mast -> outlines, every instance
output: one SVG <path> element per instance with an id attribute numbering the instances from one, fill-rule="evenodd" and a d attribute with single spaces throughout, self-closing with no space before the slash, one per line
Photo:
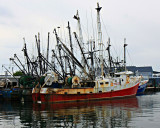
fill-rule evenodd
<path id="1" fill-rule="evenodd" d="M 88 70 L 90 70 L 90 66 L 88 65 L 87 58 L 85 57 L 83 49 L 77 37 L 76 31 L 75 33 L 74 31 L 75 38 L 78 44 L 83 58 L 84 62 L 84 63 L 88 68 Z"/>
<path id="2" fill-rule="evenodd" d="M 37 35 L 35 35 L 37 47 L 38 57 L 39 65 L 40 71 L 40 75 L 43 74 L 42 67 L 41 53 L 40 50 L 40 33 L 38 33 L 38 38 L 37 40 Z"/>
<path id="3" fill-rule="evenodd" d="M 46 58 L 48 62 L 49 52 L 49 37 L 50 33 L 48 31 L 48 37 L 47 50 L 47 57 Z M 48 69 L 48 65 L 46 65 L 46 72 Z"/>
<path id="4" fill-rule="evenodd" d="M 126 38 L 124 38 L 124 68 L 126 72 L 126 46 L 129 44 L 126 44 Z"/>
<path id="5" fill-rule="evenodd" d="M 73 58 L 75 63 L 76 64 L 82 69 L 82 73 L 86 74 L 89 78 L 93 78 L 92 77 L 91 75 L 87 73 L 85 69 L 82 65 L 77 59 L 71 52 L 63 42 L 59 39 L 59 41 L 62 45 L 64 47 L 61 47 L 63 51 L 64 48 L 65 50 L 68 55 L 68 57 Z"/>
<path id="6" fill-rule="evenodd" d="M 71 34 L 71 28 L 70 30 L 69 20 L 68 22 L 68 26 L 67 27 L 69 31 L 69 37 L 70 43 L 71 53 L 74 54 L 73 51 L 72 41 Z M 75 64 L 73 58 L 72 59 L 72 65 L 73 71 L 72 72 L 74 76 L 75 74 Z"/>
<path id="7" fill-rule="evenodd" d="M 61 44 L 59 42 L 59 38 L 57 34 L 56 29 L 54 29 L 54 31 L 56 38 L 57 44 L 59 55 L 59 59 L 57 57 L 57 60 L 59 60 L 59 65 L 60 64 L 63 75 L 64 80 L 65 82 L 65 73 L 63 64 L 62 60 L 61 51 Z"/>
<path id="8" fill-rule="evenodd" d="M 100 16 L 100 11 L 102 7 L 99 6 L 99 3 L 97 3 L 97 9 L 96 7 L 97 13 L 97 23 L 98 35 L 98 39 L 99 51 L 99 55 L 101 70 L 101 76 L 104 76 L 104 71 L 103 70 L 104 66 L 103 61 L 103 48 L 102 35 L 101 27 Z"/>
<path id="9" fill-rule="evenodd" d="M 94 57 L 93 46 L 94 40 L 91 39 L 89 42 L 90 44 L 90 53 L 89 51 L 90 57 L 87 59 L 91 59 L 91 75 L 93 76 L 93 80 L 95 77 L 94 64 Z"/>
<path id="10" fill-rule="evenodd" d="M 108 47 L 107 48 L 109 60 L 109 73 L 112 67 L 111 59 L 110 50 L 110 45 L 111 47 L 110 42 L 110 38 L 108 38 Z"/>
<path id="11" fill-rule="evenodd" d="M 79 41 L 81 45 L 81 47 L 83 50 L 84 52 L 84 44 L 83 39 L 81 26 L 79 14 L 77 9 L 77 14 L 73 16 L 75 17 L 72 17 L 78 21 L 79 37 Z M 84 67 L 85 67 L 85 60 L 83 58 L 83 54 L 81 57 L 81 62 Z"/>
<path id="12" fill-rule="evenodd" d="M 30 73 L 30 64 L 28 55 L 26 45 L 25 38 L 23 38 L 24 42 L 24 48 L 22 50 L 24 53 L 25 58 L 26 56 L 27 65 L 29 75 Z"/>
<path id="13" fill-rule="evenodd" d="M 25 38 L 23 38 L 24 40 L 24 48 L 22 50 L 24 53 L 24 57 L 26 58 L 28 70 L 28 74 L 32 73 L 31 74 L 33 77 L 33 72 L 30 72 L 30 71 L 31 65 L 32 67 L 35 71 L 37 75 L 38 76 L 39 76 L 36 66 L 35 67 L 34 63 L 32 63 L 28 55 L 26 45 Z"/>
<path id="14" fill-rule="evenodd" d="M 47 64 L 50 69 L 53 69 L 54 72 L 59 75 L 60 78 L 63 79 L 63 77 L 59 71 L 55 68 L 56 67 L 51 64 L 53 63 L 48 62 L 46 58 L 43 56 L 41 56 L 43 61 Z M 52 49 L 52 51 L 53 51 L 53 50 Z"/>

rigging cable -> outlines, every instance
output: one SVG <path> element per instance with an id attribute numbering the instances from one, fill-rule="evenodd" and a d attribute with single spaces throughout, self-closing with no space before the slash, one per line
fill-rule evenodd
<path id="1" fill-rule="evenodd" d="M 131 66 L 133 66 L 133 62 L 131 58 L 128 50 L 126 50 L 128 55 L 131 62 Z"/>

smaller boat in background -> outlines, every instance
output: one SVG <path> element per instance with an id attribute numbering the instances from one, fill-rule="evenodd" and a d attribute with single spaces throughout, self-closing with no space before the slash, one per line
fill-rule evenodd
<path id="1" fill-rule="evenodd" d="M 12 101 L 12 100 L 15 101 L 20 101 L 21 99 L 21 94 L 22 90 L 17 86 L 13 86 L 13 82 L 8 79 L 2 79 L 0 82 L 0 98 L 1 100 Z"/>
<path id="2" fill-rule="evenodd" d="M 0 100 L 3 100 L 3 88 L 5 84 L 1 79 L 0 84 Z"/>
<path id="3" fill-rule="evenodd" d="M 5 78 L 6 79 L 1 79 L 0 84 L 1 90 L 0 94 L 1 92 L 1 96 L 2 100 L 6 99 L 4 100 L 10 100 L 11 98 L 11 94 L 12 92 L 11 87 L 11 83 L 12 83 L 9 79 Z"/>
<path id="4" fill-rule="evenodd" d="M 138 88 L 137 93 L 137 95 L 143 94 L 147 86 L 147 82 L 150 80 L 141 80 L 141 81 Z"/>

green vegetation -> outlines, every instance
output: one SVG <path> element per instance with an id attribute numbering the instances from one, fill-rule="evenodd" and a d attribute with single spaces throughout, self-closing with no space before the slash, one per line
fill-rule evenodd
<path id="1" fill-rule="evenodd" d="M 13 73 L 13 76 L 22 76 L 24 74 L 20 71 L 15 71 L 17 72 Z"/>

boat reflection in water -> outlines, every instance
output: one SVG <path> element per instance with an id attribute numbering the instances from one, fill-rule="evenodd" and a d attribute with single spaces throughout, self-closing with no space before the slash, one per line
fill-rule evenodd
<path id="1" fill-rule="evenodd" d="M 0 127 L 11 127 L 9 128 L 16 127 L 81 127 L 116 127 L 127 127 L 131 125 L 132 119 L 136 117 L 136 113 L 140 111 L 137 98 L 135 97 L 131 97 L 133 98 L 118 99 L 110 100 L 90 101 L 84 102 L 70 102 L 62 103 L 42 104 L 38 104 L 18 102 L 2 102 L 0 105 Z"/>
<path id="2" fill-rule="evenodd" d="M 133 110 L 134 111 L 136 111 L 138 107 L 138 102 L 136 97 L 132 97 L 132 98 L 119 99 L 111 100 L 91 101 L 85 102 L 73 102 L 63 103 L 43 104 L 33 104 L 33 113 L 35 119 L 40 118 L 44 121 L 45 121 L 45 126 L 48 127 L 110 127 L 114 126 L 119 127 L 127 127 L 129 122 L 134 114 Z"/>

